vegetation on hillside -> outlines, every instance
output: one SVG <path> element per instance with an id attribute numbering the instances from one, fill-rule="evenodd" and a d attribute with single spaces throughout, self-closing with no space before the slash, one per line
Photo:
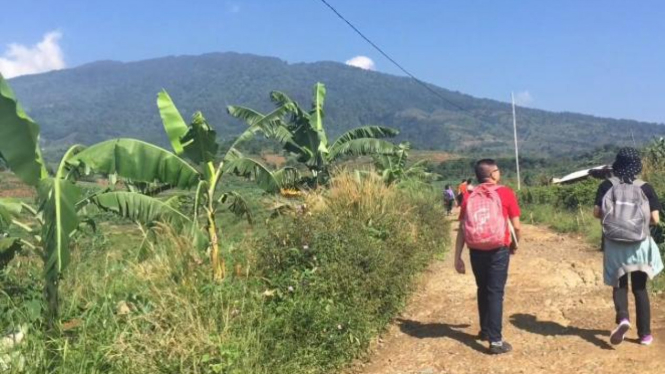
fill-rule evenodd
<path id="1" fill-rule="evenodd" d="M 378 124 L 400 130 L 398 141 L 410 141 L 415 148 L 449 150 L 474 155 L 482 153 L 510 155 L 513 142 L 511 105 L 491 100 L 480 99 L 431 85 L 446 101 L 432 94 L 411 79 L 364 70 L 332 62 L 289 64 L 279 59 L 232 53 L 217 53 L 198 56 L 169 57 L 129 63 L 99 62 L 72 69 L 12 79 L 12 84 L 28 110 L 37 121 L 44 124 L 43 135 L 50 153 L 64 153 L 63 145 L 78 143 L 89 144 L 115 137 L 133 137 L 166 146 L 168 139 L 161 134 L 160 118 L 154 110 L 153 95 L 164 87 L 178 99 L 180 109 L 187 114 L 200 109 L 223 137 L 231 137 L 244 131 L 244 125 L 226 114 L 225 105 L 241 104 L 263 113 L 269 112 L 273 106 L 264 99 L 266 93 L 275 90 L 289 93 L 294 102 L 305 102 L 310 96 L 311 82 L 324 81 L 333 100 L 327 106 L 328 136 L 335 137 L 355 127 Z M 645 144 L 656 135 L 665 135 L 665 127 L 636 121 L 607 119 L 571 113 L 557 113 L 518 107 L 518 135 L 524 155 L 539 156 L 565 155 L 588 151 L 593 147 L 609 144 L 631 145 L 630 128 L 638 144 Z"/>
<path id="2" fill-rule="evenodd" d="M 432 257 L 446 248 L 446 223 L 440 213 L 437 193 L 427 189 L 396 189 L 387 187 L 378 176 L 357 179 L 352 173 L 333 177 L 332 188 L 305 195 L 301 203 L 308 209 L 270 221 L 259 220 L 253 227 L 232 215 L 224 215 L 222 224 L 231 231 L 245 233 L 235 240 L 223 242 L 224 255 L 230 259 L 226 266 L 233 270 L 222 283 L 211 282 L 205 254 L 190 244 L 194 239 L 163 224 L 156 227 L 157 241 L 141 245 L 144 236 L 136 227 L 105 223 L 96 234 L 80 238 L 62 285 L 62 335 L 51 342 L 62 355 L 59 370 L 73 373 L 327 373 L 363 354 L 373 338 L 402 307 L 415 278 Z M 21 361 L 25 372 L 45 372 L 45 340 L 41 328 L 39 277 L 41 270 L 33 257 L 22 254 L 2 273 L 3 293 L 0 299 L 0 323 L 4 326 L 27 326 L 26 336 L 20 346 Z"/>
<path id="3" fill-rule="evenodd" d="M 277 108 L 268 114 L 262 114 L 252 109 L 241 106 L 229 106 L 228 110 L 231 115 L 244 121 L 251 127 L 261 123 L 270 128 L 263 131 L 266 136 L 279 142 L 285 151 L 295 156 L 297 161 L 306 167 L 311 175 L 299 177 L 296 183 L 301 186 L 314 187 L 328 183 L 332 164 L 347 156 L 375 155 L 379 154 L 388 155 L 395 153 L 396 149 L 395 145 L 382 139 L 395 136 L 400 132 L 390 128 L 378 126 L 364 126 L 348 130 L 333 141 L 329 141 L 324 124 L 324 107 L 326 95 L 325 85 L 319 82 L 315 84 L 312 96 L 312 109 L 308 112 L 285 94 L 277 91 L 271 93 L 271 100 Z M 284 119 L 286 113 L 289 119 Z"/>
<path id="4" fill-rule="evenodd" d="M 329 372 L 365 352 L 371 340 L 401 308 L 415 278 L 436 252 L 443 251 L 447 238 L 446 223 L 438 208 L 438 195 L 430 184 L 401 184 L 399 189 L 389 186 L 376 172 L 342 172 L 335 176 L 329 166 L 340 155 L 397 155 L 406 160 L 405 149 L 378 138 L 396 134 L 395 130 L 373 126 L 353 130 L 328 145 L 323 124 L 323 84 L 316 84 L 314 109 L 306 114 L 283 95 L 279 107 L 269 115 L 243 116 L 250 124 L 233 143 L 220 146 L 214 130 L 199 111 L 188 126 L 165 90 L 158 95 L 158 106 L 173 152 L 134 138 L 117 138 L 88 146 L 71 146 L 51 174 L 41 155 L 38 126 L 21 108 L 5 80 L 0 78 L 0 155 L 10 180 L 19 179 L 30 192 L 25 199 L 0 197 L 0 326 L 9 333 L 0 346 L 0 371 L 9 372 L 122 373 L 126 372 L 257 373 Z M 267 193 L 284 193 L 285 186 L 299 186 L 299 170 L 289 167 L 274 171 L 241 153 L 238 147 L 259 133 L 276 140 L 307 165 L 320 188 L 288 195 L 290 208 L 275 215 L 260 208 L 257 221 L 240 219 L 261 205 Z M 233 190 L 238 176 L 253 179 L 256 187 Z M 36 207 L 29 199 L 36 195 Z"/>
<path id="5" fill-rule="evenodd" d="M 616 145 L 607 145 L 576 154 L 548 158 L 525 156 L 519 156 L 522 184 L 526 186 L 537 186 L 550 183 L 553 177 L 561 177 L 575 171 L 612 163 L 617 152 L 620 147 Z M 473 165 L 479 158 L 488 157 L 495 159 L 502 171 L 503 178 L 512 182 L 516 182 L 516 165 L 514 157 L 497 157 L 488 152 L 480 152 L 471 157 L 462 157 L 441 162 L 431 169 L 442 175 L 444 179 L 450 182 L 473 177 Z"/>

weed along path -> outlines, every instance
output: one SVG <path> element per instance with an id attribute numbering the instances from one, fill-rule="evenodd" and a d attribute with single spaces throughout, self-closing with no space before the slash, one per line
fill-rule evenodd
<path id="1" fill-rule="evenodd" d="M 512 257 L 504 309 L 504 337 L 515 347 L 513 352 L 499 356 L 486 355 L 486 344 L 475 339 L 478 329 L 475 285 L 466 250 L 467 275 L 459 275 L 454 272 L 452 253 L 448 253 L 445 260 L 434 264 L 429 268 L 418 291 L 413 297 L 408 307 L 377 343 L 368 361 L 355 367 L 352 373 L 375 374 L 414 374 L 553 373 L 633 373 L 654 374 L 665 373 L 665 297 L 652 296 L 652 329 L 656 340 L 651 347 L 637 345 L 635 328 L 629 332 L 627 341 L 616 347 L 609 345 L 609 331 L 614 325 L 614 314 L 610 288 L 602 284 L 602 254 L 581 240 L 555 233 L 540 227 L 524 225 L 523 243 L 517 255 Z M 631 317 L 634 312 L 631 294 Z"/>

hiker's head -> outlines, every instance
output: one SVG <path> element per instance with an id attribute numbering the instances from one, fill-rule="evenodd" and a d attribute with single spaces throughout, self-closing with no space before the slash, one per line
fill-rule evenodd
<path id="1" fill-rule="evenodd" d="M 619 178 L 626 181 L 631 181 L 635 180 L 637 175 L 641 173 L 642 169 L 641 157 L 637 149 L 630 147 L 625 147 L 620 149 L 616 156 L 615 162 L 613 163 L 612 168 L 613 174 Z"/>
<path id="2" fill-rule="evenodd" d="M 466 180 L 464 179 L 462 179 L 461 183 L 466 183 Z"/>
<path id="3" fill-rule="evenodd" d="M 466 184 L 471 184 L 472 183 L 472 179 L 470 178 L 469 179 L 468 178 L 466 182 L 468 183 Z"/>
<path id="4" fill-rule="evenodd" d="M 450 185 L 445 185 L 445 189 L 448 190 L 446 189 L 450 189 Z"/>
<path id="5" fill-rule="evenodd" d="M 483 159 L 476 162 L 475 167 L 475 171 L 476 177 L 479 183 L 498 183 L 500 179 L 500 171 L 494 159 Z"/>

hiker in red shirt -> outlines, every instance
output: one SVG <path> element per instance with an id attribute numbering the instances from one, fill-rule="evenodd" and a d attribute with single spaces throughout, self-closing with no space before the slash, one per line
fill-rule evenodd
<path id="1" fill-rule="evenodd" d="M 490 353 L 495 354 L 507 353 L 512 350 L 512 346 L 502 338 L 503 301 L 505 285 L 507 280 L 510 255 L 515 253 L 520 235 L 520 210 L 514 192 L 508 187 L 499 185 L 501 174 L 496 162 L 491 159 L 482 159 L 475 164 L 475 173 L 479 183 L 462 203 L 459 218 L 460 222 L 455 249 L 455 270 L 461 274 L 465 274 L 465 264 L 461 257 L 465 243 L 469 248 L 471 264 L 476 283 L 480 326 L 479 339 L 490 342 Z"/>
<path id="2" fill-rule="evenodd" d="M 457 192 L 457 202 L 458 206 L 461 206 L 463 201 L 463 197 L 467 194 L 467 180 L 463 179 L 461 183 L 458 185 Z"/>

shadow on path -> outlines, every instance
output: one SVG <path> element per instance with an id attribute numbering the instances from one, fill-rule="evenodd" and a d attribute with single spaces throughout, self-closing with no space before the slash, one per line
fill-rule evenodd
<path id="1" fill-rule="evenodd" d="M 453 325 L 441 323 L 422 323 L 417 321 L 401 319 L 397 319 L 401 331 L 406 334 L 420 339 L 431 338 L 449 338 L 458 341 L 472 349 L 482 353 L 488 353 L 487 348 L 476 340 L 477 336 L 466 333 L 458 329 L 468 328 L 470 325 L 466 324 L 458 325 Z"/>
<path id="2" fill-rule="evenodd" d="M 603 330 L 584 329 L 575 327 L 567 327 L 555 322 L 549 321 L 538 321 L 536 316 L 528 314 L 515 314 L 510 317 L 510 322 L 517 328 L 536 334 L 544 336 L 578 336 L 602 349 L 610 350 L 614 348 L 608 343 L 606 339 L 600 338 L 609 336 L 609 331 Z"/>

